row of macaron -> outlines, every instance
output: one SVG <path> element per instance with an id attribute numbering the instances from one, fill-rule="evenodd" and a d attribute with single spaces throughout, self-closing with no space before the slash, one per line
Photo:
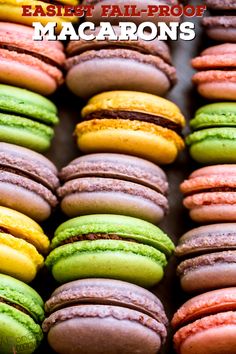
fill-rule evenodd
<path id="1" fill-rule="evenodd" d="M 45 332 L 50 346 L 59 354 L 71 354 L 78 350 L 82 353 L 90 353 L 107 354 L 114 350 L 126 354 L 137 351 L 142 354 L 148 353 L 153 354 L 159 353 L 168 335 L 168 320 L 161 301 L 149 291 L 133 284 L 118 280 L 96 278 L 84 279 L 66 283 L 55 290 L 45 304 L 37 292 L 25 283 L 6 275 L 0 274 L 1 316 L 2 320 L 0 325 L 1 331 L 1 348 L 5 354 L 24 351 L 25 354 L 31 354 L 40 344 Z M 232 287 L 210 291 L 196 296 L 184 303 L 172 318 L 171 325 L 176 332 L 174 336 L 174 345 L 177 353 L 214 354 L 223 354 L 233 353 L 235 349 L 235 338 L 234 334 L 235 320 L 236 288 Z"/>
<path id="2" fill-rule="evenodd" d="M 235 352 L 235 259 L 235 211 L 234 188 L 235 154 L 234 150 L 235 138 L 235 102 L 224 102 L 211 104 L 198 110 L 190 125 L 194 132 L 187 137 L 187 143 L 190 147 L 190 154 L 198 162 L 206 164 L 213 164 L 224 163 L 224 165 L 214 165 L 205 167 L 195 171 L 182 183 L 180 187 L 185 196 L 184 204 L 190 211 L 190 216 L 195 222 L 207 224 L 189 231 L 179 239 L 175 252 L 180 261 L 177 270 L 183 291 L 201 294 L 192 298 L 182 305 L 172 319 L 172 325 L 175 331 L 174 344 L 176 351 L 181 354 L 223 354 Z M 192 65 L 198 72 L 193 77 L 193 81 L 197 86 L 198 91 L 205 99 L 223 101 L 236 101 L 235 55 L 236 51 L 235 43 L 236 39 L 236 3 L 232 0 L 208 0 L 206 3 L 213 16 L 203 18 L 203 24 L 209 37 L 217 41 L 225 42 L 224 44 L 212 46 L 203 51 L 198 57 L 192 60 Z"/>
<path id="3" fill-rule="evenodd" d="M 163 276 L 163 270 L 169 257 L 174 250 L 174 246 L 169 237 L 154 225 L 142 220 L 125 216 L 98 214 L 78 217 L 67 221 L 58 227 L 51 244 L 51 252 L 45 262 L 57 281 L 65 284 L 55 291 L 46 305 L 48 317 L 43 324 L 43 329 L 48 335 L 49 343 L 55 351 L 62 354 L 72 353 L 75 347 L 86 353 L 87 348 L 100 341 L 102 352 L 107 353 L 103 346 L 109 344 L 122 351 L 139 348 L 141 340 L 146 344 L 144 352 L 157 353 L 164 342 L 167 334 L 166 327 L 168 323 L 158 300 L 142 288 L 136 287 L 132 283 L 147 287 L 157 284 Z M 173 326 L 177 331 L 174 337 L 175 346 L 178 353 L 186 353 L 193 347 L 196 353 L 201 353 L 197 338 L 202 335 L 205 339 L 205 330 L 210 336 L 220 329 L 220 337 L 214 342 L 205 347 L 205 352 L 220 353 L 216 347 L 231 337 L 226 325 L 234 325 L 235 290 L 229 287 L 235 285 L 235 223 L 229 223 L 201 226 L 190 231 L 181 237 L 175 252 L 181 260 L 177 270 L 183 290 L 192 293 L 209 291 L 190 300 L 179 309 L 172 321 Z M 24 215 L 8 208 L 0 207 L 1 237 L 1 273 L 12 276 L 25 282 L 29 282 L 43 265 L 43 258 L 38 252 L 47 252 L 49 242 L 39 225 Z M 11 279 L 9 283 L 8 277 L 0 276 L 1 310 L 7 320 L 7 324 L 12 331 L 11 342 L 5 341 L 4 353 L 11 353 L 8 345 L 22 345 L 18 338 L 25 338 L 26 354 L 32 353 L 43 337 L 39 325 L 32 326 L 32 320 L 25 321 L 29 315 L 39 322 L 43 320 L 42 306 L 34 306 L 29 310 L 32 304 L 29 300 L 27 290 L 22 298 L 24 284 Z M 135 326 L 127 326 L 127 321 L 136 322 L 142 333 L 137 332 Z M 103 343 L 102 336 L 111 335 L 111 341 Z M 227 351 L 234 343 L 233 338 L 226 344 Z M 71 335 L 77 332 L 76 340 L 71 345 Z M 139 311 L 139 313 L 123 310 L 123 307 Z M 103 329 L 99 336 L 96 331 L 104 324 Z M 3 320 L 1 333 L 5 333 L 5 324 Z M 89 333 L 94 329 L 92 342 Z M 116 336 L 113 332 L 111 323 L 116 329 Z M 118 304 L 122 309 L 112 308 Z M 130 345 L 123 348 L 124 342 Z M 103 319 L 109 318 L 108 324 Z M 14 292 L 22 292 L 16 296 Z"/>
<path id="4" fill-rule="evenodd" d="M 158 164 L 167 164 L 173 162 L 184 147 L 184 142 L 181 131 L 185 126 L 185 120 L 179 109 L 174 103 L 158 96 L 140 92 L 126 91 L 112 91 L 99 94 L 91 98 L 82 110 L 82 122 L 78 123 L 75 129 L 75 136 L 77 144 L 81 152 L 88 153 L 108 152 L 129 154 L 140 157 Z M 0 140 L 29 148 L 43 153 L 49 148 L 54 134 L 53 127 L 59 120 L 56 106 L 48 99 L 40 95 L 21 88 L 0 84 L 0 119 L 1 129 Z M 236 102 L 221 102 L 207 105 L 199 109 L 190 123 L 193 132 L 186 137 L 186 143 L 190 148 L 190 155 L 197 161 L 204 164 L 225 163 L 235 163 L 235 145 L 234 140 L 235 134 Z"/>
<path id="5" fill-rule="evenodd" d="M 1 64 L 0 69 L 0 82 L 24 88 L 45 95 L 52 94 L 64 82 L 63 71 L 67 70 L 66 79 L 67 86 L 75 94 L 86 99 L 101 92 L 113 90 L 124 90 L 139 91 L 161 96 L 165 95 L 177 82 L 176 70 L 171 63 L 171 56 L 167 44 L 156 39 L 152 41 L 125 41 L 97 40 L 90 42 L 84 40 L 72 41 L 67 45 L 67 60 L 64 53 L 64 46 L 58 41 L 50 41 L 45 40 L 38 42 L 32 40 L 33 28 L 17 24 L 0 22 L 0 34 L 2 45 L 0 52 Z M 193 81 L 197 86 L 200 94 L 209 99 L 236 100 L 235 77 L 235 63 L 236 43 L 227 43 L 211 47 L 202 52 L 200 57 L 195 58 L 192 62 L 193 67 L 199 71 L 193 77 Z M 116 27 L 113 29 L 118 33 L 120 28 Z"/>

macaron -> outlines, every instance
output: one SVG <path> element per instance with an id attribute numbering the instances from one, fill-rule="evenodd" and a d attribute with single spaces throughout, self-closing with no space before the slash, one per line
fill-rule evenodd
<path id="1" fill-rule="evenodd" d="M 48 1 L 30 0 L 0 0 L 0 21 L 4 21 L 22 24 L 28 26 L 32 26 L 33 22 L 40 22 L 44 27 L 50 22 L 54 22 L 57 24 L 56 31 L 60 32 L 63 26 L 63 22 L 77 22 L 77 16 L 64 16 L 64 11 L 62 6 L 74 6 L 78 5 L 78 0 L 61 0 L 46 2 Z M 56 13 L 55 16 L 47 15 L 47 11 L 50 4 L 52 14 L 52 10 Z M 23 15 L 23 6 L 27 6 L 27 15 Z M 57 11 L 57 7 L 61 7 L 61 10 Z M 60 15 L 61 11 L 63 13 Z"/>
<path id="2" fill-rule="evenodd" d="M 211 15 L 203 18 L 202 23 L 206 30 L 207 35 L 211 38 L 217 41 L 228 42 L 236 42 L 236 4 L 234 0 L 206 0 L 206 4 L 211 13 Z"/>
<path id="3" fill-rule="evenodd" d="M 204 106 L 197 110 L 194 118 L 190 122 L 190 126 L 193 131 L 186 139 L 186 143 L 189 147 L 190 154 L 193 159 L 200 163 L 206 164 L 229 163 L 236 163 L 236 146 L 235 142 L 236 134 L 236 102 L 221 102 L 219 103 L 215 103 Z"/>
<path id="4" fill-rule="evenodd" d="M 48 41 L 46 38 L 41 41 L 33 41 L 34 29 L 23 25 L 6 22 L 0 22 L 0 83 L 16 86 L 31 90 L 38 93 L 46 96 L 52 94 L 63 82 L 62 66 L 64 65 L 65 57 L 63 50 L 63 46 L 60 42 L 54 41 Z M 2 7 L 7 6 L 5 0 L 4 0 L 2 5 L 0 1 L 0 12 L 2 15 Z M 16 6 L 19 2 L 12 1 Z"/>
<path id="5" fill-rule="evenodd" d="M 181 306 L 172 319 L 172 326 L 176 329 L 180 327 L 174 335 L 174 344 L 177 353 L 182 354 L 236 354 L 236 314 L 235 310 L 236 306 L 236 287 L 231 288 L 211 291 L 195 297 L 189 300 Z"/>
<path id="6" fill-rule="evenodd" d="M 176 158 L 178 154 L 184 147 L 184 142 L 181 136 L 181 131 L 185 124 L 185 120 L 178 107 L 173 103 L 160 97 L 150 94 L 131 91 L 112 91 L 97 95 L 90 99 L 82 111 L 82 117 L 84 121 L 76 125 L 75 134 L 79 149 L 85 153 L 108 152 L 129 154 L 137 156 L 151 161 L 158 164 L 165 164 L 172 163 Z"/>
<path id="7" fill-rule="evenodd" d="M 193 78 L 193 82 L 197 87 L 199 94 L 208 99 L 213 100 L 229 100 L 236 101 L 236 70 L 235 72 L 236 64 L 236 44 L 232 43 L 226 43 L 224 44 L 210 47 L 205 50 L 197 57 L 192 60 L 192 65 L 194 69 L 198 70 L 198 73 L 194 74 Z"/>
<path id="8" fill-rule="evenodd" d="M 143 353 L 155 354 L 159 352 L 166 338 L 167 334 L 166 327 L 168 323 L 163 306 L 159 299 L 148 291 L 138 286 L 121 281 L 106 279 L 85 279 L 77 281 L 71 282 L 64 285 L 55 290 L 45 305 L 48 316 L 43 323 L 43 329 L 48 335 L 48 341 L 50 345 L 57 353 L 64 354 L 70 354 L 75 353 L 86 354 L 90 353 L 99 354 L 106 354 L 121 353 L 125 354 L 136 353 L 145 354 Z"/>
<path id="9" fill-rule="evenodd" d="M 96 214 L 77 217 L 67 221 L 59 226 L 56 231 L 51 243 L 51 252 L 46 260 L 46 266 L 51 270 L 54 277 L 57 281 L 63 283 L 84 278 L 97 278 L 95 277 L 118 279 L 131 282 L 146 287 L 150 287 L 159 282 L 163 276 L 163 269 L 167 262 L 166 257 L 169 257 L 174 249 L 174 245 L 168 236 L 164 232 L 154 225 L 143 220 L 127 216 L 103 214 Z"/>
<path id="10" fill-rule="evenodd" d="M 41 329 L 41 323 L 44 318 L 44 305 L 42 299 L 34 289 L 20 281 L 6 275 L 0 274 L 0 352 L 6 354 L 19 353 L 30 354 L 34 352 L 43 338 L 43 333 Z"/>
<path id="11" fill-rule="evenodd" d="M 188 232 L 181 237 L 176 248 L 176 256 L 180 258 L 181 262 L 176 271 L 180 278 L 181 285 L 184 291 L 191 292 L 202 292 L 208 290 L 232 286 L 236 286 L 236 223 L 223 223 L 221 224 L 214 224 L 202 226 L 194 229 Z"/>
<path id="12" fill-rule="evenodd" d="M 92 154 L 77 158 L 61 170 L 60 177 L 64 185 L 58 189 L 58 194 L 61 199 L 61 208 L 64 213 L 70 217 L 72 217 L 89 214 L 101 214 L 103 213 L 127 215 L 137 217 L 157 224 L 164 216 L 168 209 L 168 201 L 166 196 L 168 189 L 168 183 L 164 171 L 154 164 L 148 161 L 136 157 L 119 154 L 100 154 Z"/>
<path id="13" fill-rule="evenodd" d="M 43 255 L 48 252 L 49 245 L 49 241 L 42 229 L 37 223 L 25 215 L 14 210 L 0 206 L 0 257 L 1 261 L 0 266 L 0 272 L 14 277 L 27 283 L 34 279 L 39 269 L 43 266 L 44 260 Z"/>
<path id="14" fill-rule="evenodd" d="M 40 95 L 24 89 L 7 85 L 0 84 L 0 141 L 20 145 L 36 151 L 43 152 L 49 149 L 54 133 L 53 126 L 58 123 L 57 108 L 51 101 Z"/>
<path id="15" fill-rule="evenodd" d="M 94 95 L 105 91 L 118 90 L 129 90 L 145 92 L 162 96 L 166 94 L 176 83 L 176 70 L 172 65 L 168 46 L 163 42 L 156 39 L 151 41 L 138 40 L 134 41 L 126 40 L 112 41 L 108 39 L 104 40 L 99 40 L 95 39 L 92 41 L 79 40 L 70 42 L 66 51 L 68 56 L 65 65 L 67 71 L 66 80 L 67 87 L 75 94 L 83 98 L 89 98 Z M 120 33 L 120 27 L 114 26 L 114 33 L 118 36 Z M 95 35 L 99 32 L 100 28 L 96 28 Z"/>
<path id="16" fill-rule="evenodd" d="M 0 142 L 0 205 L 14 209 L 27 215 L 37 221 L 41 221 L 46 220 L 57 205 L 56 189 L 59 185 L 59 180 L 57 176 L 57 170 L 54 164 L 45 157 L 37 153 L 25 148 L 11 144 L 4 143 Z"/>
<path id="17" fill-rule="evenodd" d="M 236 185 L 236 165 L 234 164 L 228 165 L 217 165 L 204 167 L 193 172 L 180 186 L 180 188 L 185 197 L 183 203 L 186 208 L 190 210 L 190 216 L 194 221 L 202 223 L 223 222 L 232 222 L 236 221 L 236 195 L 235 191 Z"/>
<path id="18" fill-rule="evenodd" d="M 148 13 L 148 9 L 152 8 L 156 9 L 163 6 L 165 9 L 165 14 L 168 10 L 168 7 L 175 6 L 179 4 L 178 0 L 158 0 L 146 1 L 131 0 L 127 5 L 127 2 L 123 0 L 113 1 L 114 10 L 116 10 L 116 16 L 111 16 L 112 8 L 108 12 L 107 20 L 113 25 L 117 25 L 121 22 L 127 21 L 128 23 L 132 17 L 132 22 L 138 25 L 146 21 L 151 22 L 164 22 L 168 24 L 171 22 L 179 22 L 181 17 L 171 15 L 161 16 L 159 12 L 156 13 L 151 16 Z M 86 21 L 91 21 L 97 25 L 98 25 L 107 18 L 101 16 L 101 6 L 109 6 L 110 4 L 108 0 L 83 0 L 82 2 L 83 6 L 90 5 L 94 6 L 92 17 L 85 16 Z M 129 16 L 125 15 L 128 6 L 129 12 Z M 117 13 L 118 11 L 122 13 L 121 17 Z M 135 8 L 135 14 L 133 13 Z"/>

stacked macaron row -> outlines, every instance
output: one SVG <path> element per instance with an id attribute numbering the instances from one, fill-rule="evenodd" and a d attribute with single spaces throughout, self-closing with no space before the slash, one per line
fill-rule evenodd
<path id="1" fill-rule="evenodd" d="M 44 258 L 49 250 L 49 240 L 40 226 L 36 221 L 42 221 L 48 218 L 57 204 L 56 189 L 59 184 L 56 167 L 45 157 L 29 149 L 16 145 L 0 142 L 0 264 L 0 352 L 7 354 L 15 352 L 33 353 L 43 338 L 43 333 L 41 329 L 41 323 L 44 318 L 44 308 L 42 299 L 32 288 L 25 284 L 33 280 L 44 264 Z M 14 107 L 15 101 L 9 99 L 8 103 Z"/>
<path id="2" fill-rule="evenodd" d="M 196 85 L 200 95 L 209 100 L 215 101 L 198 109 L 190 122 L 190 126 L 193 131 L 186 137 L 186 143 L 189 147 L 191 157 L 200 164 L 209 165 L 196 170 L 181 184 L 180 188 L 184 196 L 183 204 L 189 211 L 190 219 L 199 224 L 204 224 L 185 233 L 179 240 L 175 253 L 180 262 L 177 271 L 183 291 L 197 295 L 181 306 L 172 319 L 172 325 L 175 331 L 174 342 L 176 352 L 182 354 L 218 354 L 235 353 L 236 341 L 235 311 L 236 275 L 236 223 L 236 164 L 235 134 L 236 130 L 236 78 L 235 72 L 236 54 L 235 38 L 236 30 L 236 8 L 235 1 L 226 0 L 207 0 L 206 3 L 212 15 L 203 19 L 203 24 L 209 37 L 217 41 L 226 42 L 206 49 L 197 57 L 192 60 L 192 66 L 198 71 L 193 77 L 193 81 Z"/>
<path id="3" fill-rule="evenodd" d="M 43 329 L 47 333 L 49 343 L 54 350 L 62 354 L 72 353 L 77 350 L 83 353 L 101 353 L 120 352 L 124 353 L 141 352 L 158 353 L 165 340 L 167 323 L 160 301 L 140 286 L 147 288 L 154 286 L 163 278 L 165 266 L 174 249 L 174 245 L 169 237 L 155 225 L 159 223 L 168 211 L 168 184 L 165 172 L 155 163 L 164 164 L 173 162 L 184 146 L 181 131 L 186 121 L 177 106 L 161 97 L 146 93 L 133 91 L 107 91 L 92 97 L 82 111 L 83 121 L 76 126 L 75 134 L 79 148 L 85 155 L 75 159 L 62 169 L 59 176 L 63 185 L 57 189 L 61 204 L 61 209 L 70 219 L 59 226 L 51 243 L 51 251 L 46 260 L 46 264 L 56 281 L 65 284 L 55 291 L 46 305 L 48 316 L 43 325 Z M 75 339 L 71 341 L 72 333 Z"/>
<path id="4" fill-rule="evenodd" d="M 185 292 L 199 294 L 186 302 L 175 314 L 172 321 L 173 328 L 176 332 L 174 336 L 174 343 L 177 353 L 184 354 L 213 353 L 211 354 L 234 353 L 236 344 L 235 308 L 236 278 L 236 219 L 235 214 L 236 201 L 235 197 L 236 179 L 236 165 L 232 164 L 214 165 L 201 168 L 193 172 L 181 185 L 181 189 L 184 194 L 184 204 L 190 211 L 190 216 L 195 222 L 207 224 L 193 229 L 184 234 L 179 240 L 175 252 L 180 261 L 177 271 L 182 288 Z"/>

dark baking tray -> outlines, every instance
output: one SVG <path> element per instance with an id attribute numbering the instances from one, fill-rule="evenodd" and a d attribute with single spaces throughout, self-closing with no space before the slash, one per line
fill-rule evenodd
<path id="1" fill-rule="evenodd" d="M 187 121 L 192 118 L 195 110 L 200 106 L 206 103 L 202 99 L 197 93 L 191 82 L 191 78 L 193 71 L 190 66 L 190 59 L 199 54 L 202 49 L 212 44 L 206 37 L 203 32 L 198 19 L 193 20 L 196 25 L 196 38 L 192 41 L 184 41 L 180 40 L 170 42 L 171 49 L 173 57 L 173 62 L 177 69 L 178 77 L 178 84 L 167 97 L 178 105 L 186 117 Z M 79 155 L 73 136 L 73 131 L 75 126 L 80 119 L 80 111 L 85 103 L 68 91 L 66 87 L 62 87 L 52 99 L 58 107 L 60 116 L 60 123 L 57 127 L 55 137 L 51 148 L 47 156 L 60 168 Z M 179 191 L 179 183 L 194 169 L 199 167 L 192 162 L 188 155 L 187 151 L 184 151 L 175 163 L 170 166 L 164 167 L 167 174 L 170 186 L 169 200 L 170 204 L 170 211 L 163 222 L 160 225 L 171 237 L 175 243 L 184 232 L 195 226 L 190 220 L 186 211 L 182 206 L 182 197 Z M 175 274 L 177 261 L 172 257 L 166 270 L 164 278 L 160 284 L 152 290 L 162 301 L 165 307 L 169 320 L 180 304 L 181 304 L 189 297 L 183 294 L 179 286 L 179 281 Z M 32 284 L 45 300 L 48 299 L 52 291 L 58 286 L 46 269 L 43 269 Z M 56 227 L 67 219 L 58 210 L 42 227 L 51 238 Z M 162 354 L 174 354 L 172 343 L 172 334 L 170 328 L 168 339 L 162 351 Z M 54 352 L 47 346 L 46 339 L 35 353 L 39 354 L 49 354 Z M 190 2 L 198 5 L 203 2 L 199 0 Z M 188 133 L 188 128 L 185 128 L 184 134 Z"/>

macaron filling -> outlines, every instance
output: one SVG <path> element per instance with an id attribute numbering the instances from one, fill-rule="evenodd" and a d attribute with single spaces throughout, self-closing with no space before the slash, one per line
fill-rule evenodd
<path id="1" fill-rule="evenodd" d="M 10 306 L 15 308 L 19 311 L 20 311 L 29 316 L 33 319 L 35 319 L 28 310 L 24 308 L 24 307 L 20 305 L 15 303 L 12 301 L 8 299 L 6 299 L 0 295 L 0 303 L 3 303 Z"/>
<path id="2" fill-rule="evenodd" d="M 103 119 L 121 119 L 134 120 L 152 123 L 174 131 L 180 135 L 182 135 L 182 125 L 175 122 L 165 117 L 149 114 L 141 112 L 130 111 L 114 110 L 98 110 L 100 111 L 95 111 L 90 113 L 86 116 L 85 116 L 84 120 Z"/>

